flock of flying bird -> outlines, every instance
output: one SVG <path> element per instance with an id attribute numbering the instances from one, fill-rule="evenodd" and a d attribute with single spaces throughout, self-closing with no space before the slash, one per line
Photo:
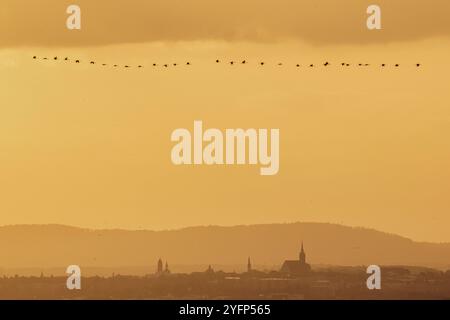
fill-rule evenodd
<path id="1" fill-rule="evenodd" d="M 115 67 L 131 68 L 133 66 L 127 65 L 112 64 L 109 66 Z M 179 64 L 175 63 L 170 64 L 165 64 L 159 65 L 165 68 L 172 66 L 176 67 Z M 56 56 L 52 59 L 55 60 L 72 61 L 67 57 L 61 59 Z M 372 65 L 365 63 L 360 63 L 356 66 L 363 67 L 367 67 Z M 339 65 L 345 67 L 349 67 L 352 65 L 344 62 Z M 232 66 L 239 63 L 235 61 L 231 61 L 228 63 Z M 329 62 L 325 62 L 322 66 L 327 67 L 331 65 Z M 248 64 L 248 60 L 243 60 L 239 64 Z M 81 60 L 75 58 L 74 63 L 81 63 Z M 307 65 L 311 68 L 315 67 L 317 65 L 311 64 Z M 90 61 L 89 63 L 95 66 L 96 62 L 95 61 Z M 218 58 L 215 62 L 217 64 L 222 63 Z M 267 63 L 263 62 L 260 62 L 259 65 L 263 66 Z M 33 56 L 33 59 L 37 60 L 40 58 L 37 56 Z M 154 62 L 152 65 L 154 67 L 160 66 Z M 387 67 L 387 64 L 383 63 L 380 67 Z M 392 65 L 395 67 L 400 67 L 399 63 Z M 42 57 L 41 60 L 50 60 L 46 57 Z M 143 68 L 143 65 L 137 65 L 136 68 Z M 192 64 L 190 62 L 186 62 L 186 65 L 189 66 Z M 105 63 L 101 63 L 102 66 L 107 66 L 109 65 Z M 284 66 L 281 62 L 276 65 L 280 66 Z M 419 67 L 422 65 L 418 63 L 414 66 Z M 301 64 L 296 64 L 295 67 L 301 67 Z"/>

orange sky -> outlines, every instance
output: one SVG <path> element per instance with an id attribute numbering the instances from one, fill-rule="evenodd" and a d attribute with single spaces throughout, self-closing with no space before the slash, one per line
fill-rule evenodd
<path id="1" fill-rule="evenodd" d="M 281 28 L 277 30 L 283 37 L 261 41 L 244 36 L 228 39 L 220 34 L 199 35 L 196 27 L 181 36 L 176 32 L 154 42 L 155 30 L 143 33 L 127 45 L 125 30 L 118 41 L 106 41 L 107 46 L 92 45 L 94 23 L 77 38 L 77 47 L 70 44 L 70 39 L 51 44 L 39 33 L 18 33 L 16 44 L 2 31 L 0 38 L 5 40 L 0 51 L 0 213 L 0 224 L 58 223 L 99 228 L 140 228 L 157 229 L 210 224 L 222 225 L 296 221 L 323 221 L 370 227 L 407 236 L 417 240 L 450 241 L 450 147 L 450 116 L 448 83 L 450 40 L 430 25 L 419 34 L 387 32 L 387 40 L 362 41 L 359 33 L 350 35 L 348 40 L 326 41 L 321 34 L 292 34 Z M 260 176 L 258 167 L 175 167 L 170 160 L 170 133 L 177 128 L 191 128 L 194 120 L 202 120 L 206 128 L 281 128 L 280 173 L 272 177 Z M 32 55 L 51 57 L 55 55 L 122 64 L 183 63 L 188 60 L 193 64 L 165 70 L 150 68 L 126 70 L 50 61 L 32 61 Z M 336 65 L 344 60 L 354 63 L 402 63 L 401 68 L 341 68 Z M 327 60 L 333 64 L 329 69 L 294 68 L 295 64 L 322 63 Z M 14 29 L 29 30 L 30 26 L 12 14 L 7 21 Z M 246 59 L 251 63 L 245 66 L 215 65 L 216 57 L 226 61 Z M 64 31 L 55 30 L 55 38 L 63 37 Z M 261 60 L 268 62 L 264 69 L 256 65 Z M 425 64 L 419 70 L 413 66 L 418 62 Z M 183 26 L 174 25 L 173 30 L 182 30 Z M 280 61 L 284 62 L 283 68 L 275 65 Z"/>

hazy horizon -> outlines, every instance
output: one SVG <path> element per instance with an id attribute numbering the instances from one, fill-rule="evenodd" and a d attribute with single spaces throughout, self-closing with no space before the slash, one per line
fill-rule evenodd
<path id="1" fill-rule="evenodd" d="M 278 266 L 285 260 L 298 259 L 298 254 L 303 243 L 308 263 L 316 265 L 352 266 L 373 264 L 375 260 L 380 265 L 402 265 L 428 267 L 446 270 L 450 267 L 450 243 L 421 243 L 396 235 L 369 229 L 350 227 L 325 223 L 294 223 L 288 224 L 253 225 L 228 227 L 210 226 L 194 227 L 177 230 L 154 231 L 142 230 L 96 230 L 56 225 L 36 225 L 0 227 L 0 267 L 7 269 L 30 268 L 50 268 L 75 264 L 91 268 L 119 268 L 147 266 L 153 271 L 157 260 L 161 258 L 171 265 L 245 265 L 249 256 L 255 265 Z"/>

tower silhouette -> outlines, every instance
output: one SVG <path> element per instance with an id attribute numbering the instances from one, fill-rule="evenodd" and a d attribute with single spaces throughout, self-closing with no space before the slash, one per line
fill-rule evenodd
<path id="1" fill-rule="evenodd" d="M 164 272 L 167 274 L 171 273 L 170 272 L 168 263 L 166 260 L 165 268 Z"/>
<path id="2" fill-rule="evenodd" d="M 304 249 L 303 240 L 302 242 L 298 260 L 286 260 L 283 264 L 280 271 L 284 273 L 286 273 L 294 275 L 304 275 L 310 272 L 311 271 L 311 267 L 310 266 L 306 261 L 306 254 Z"/>
<path id="3" fill-rule="evenodd" d="M 157 274 L 161 274 L 163 271 L 163 263 L 161 257 L 158 261 L 157 266 Z"/>
<path id="4" fill-rule="evenodd" d="M 306 255 L 304 250 L 303 241 L 302 241 L 300 254 L 299 255 L 299 261 L 301 265 L 302 263 L 302 265 L 306 264 Z"/>

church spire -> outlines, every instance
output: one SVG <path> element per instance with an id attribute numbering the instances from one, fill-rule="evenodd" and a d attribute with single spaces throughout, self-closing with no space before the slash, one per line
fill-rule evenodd
<path id="1" fill-rule="evenodd" d="M 161 274 L 163 271 L 163 263 L 161 257 L 158 261 L 157 266 L 157 274 Z"/>
<path id="2" fill-rule="evenodd" d="M 299 255 L 299 260 L 300 264 L 306 264 L 306 255 L 304 249 L 303 241 L 302 241 L 300 254 Z"/>
<path id="3" fill-rule="evenodd" d="M 252 270 L 251 262 L 250 257 L 248 257 L 247 272 L 251 272 Z"/>

